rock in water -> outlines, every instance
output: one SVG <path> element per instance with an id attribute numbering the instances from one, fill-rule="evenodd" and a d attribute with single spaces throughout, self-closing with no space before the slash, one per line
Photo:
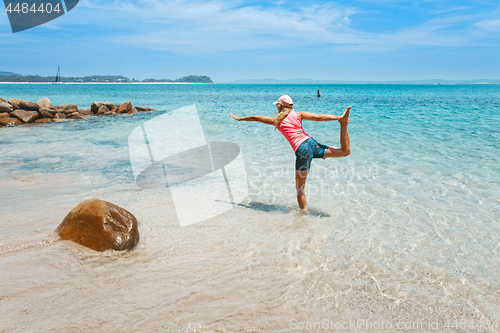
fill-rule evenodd
<path id="1" fill-rule="evenodd" d="M 55 107 L 56 110 L 61 113 L 70 114 L 78 111 L 78 108 L 76 104 L 63 104 Z"/>
<path id="2" fill-rule="evenodd" d="M 38 111 L 39 109 L 39 105 L 36 103 L 29 101 L 23 101 L 19 102 L 19 108 L 23 110 L 32 111 Z"/>
<path id="3" fill-rule="evenodd" d="M 91 108 L 86 108 L 88 109 L 80 109 L 77 111 L 81 114 L 85 116 L 90 115 L 92 115 L 93 114 L 91 110 Z"/>
<path id="4" fill-rule="evenodd" d="M 53 118 L 54 114 L 52 113 L 56 111 L 51 112 L 52 110 L 48 108 L 44 107 L 41 107 L 38 112 L 39 113 L 41 118 Z"/>
<path id="5" fill-rule="evenodd" d="M 0 112 L 5 112 L 9 113 L 13 111 L 14 110 L 12 105 L 8 103 L 0 101 Z"/>
<path id="6" fill-rule="evenodd" d="M 41 108 L 54 108 L 53 104 L 51 102 L 47 97 L 43 97 L 43 98 L 36 102 L 39 106 Z"/>
<path id="7" fill-rule="evenodd" d="M 8 103 L 12 105 L 14 109 L 19 109 L 19 103 L 23 100 L 21 100 L 14 98 L 10 98 L 8 101 Z"/>
<path id="8" fill-rule="evenodd" d="M 59 112 L 55 114 L 54 117 L 56 119 L 62 119 L 67 118 L 66 114 L 62 113 L 59 113 Z"/>
<path id="9" fill-rule="evenodd" d="M 119 106 L 116 112 L 117 114 L 124 113 L 133 113 L 134 111 L 134 109 L 130 101 L 128 101 Z"/>
<path id="10" fill-rule="evenodd" d="M 16 118 L 4 117 L 3 117 L 1 118 L 0 119 L 0 126 L 9 126 L 20 125 L 23 123 Z"/>
<path id="11" fill-rule="evenodd" d="M 109 102 L 93 102 L 91 105 L 91 111 L 95 114 L 96 114 L 101 106 L 104 105 L 109 109 L 111 110 L 113 107 L 113 103 Z"/>
<path id="12" fill-rule="evenodd" d="M 67 215 L 59 226 L 56 231 L 62 240 L 70 240 L 90 248 L 98 251 L 113 250 L 131 250 L 139 241 L 138 223 L 136 218 L 128 211 L 118 206 L 108 202 L 97 199 L 91 199 L 82 202 L 77 206 Z"/>
<path id="13" fill-rule="evenodd" d="M 110 111 L 108 107 L 105 105 L 101 105 L 96 113 L 96 115 L 104 115 L 105 113 Z"/>
<path id="14" fill-rule="evenodd" d="M 11 117 L 15 117 L 17 118 L 24 123 L 29 123 L 33 122 L 37 119 L 39 118 L 39 113 L 36 111 L 32 111 L 20 110 L 20 109 L 14 111 L 10 113 Z"/>

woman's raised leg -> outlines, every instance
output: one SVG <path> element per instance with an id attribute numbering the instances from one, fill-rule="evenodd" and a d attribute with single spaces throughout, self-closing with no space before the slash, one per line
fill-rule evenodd
<path id="1" fill-rule="evenodd" d="M 347 127 L 349 120 L 349 115 L 351 107 L 348 107 L 344 113 L 338 121 L 339 121 L 341 127 L 340 134 L 340 140 L 341 148 L 329 147 L 327 151 L 326 157 L 344 157 L 349 155 L 351 151 L 350 140 Z"/>

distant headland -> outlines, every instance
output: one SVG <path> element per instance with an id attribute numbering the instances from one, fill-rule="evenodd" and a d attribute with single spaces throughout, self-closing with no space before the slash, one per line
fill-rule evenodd
<path id="1" fill-rule="evenodd" d="M 0 82 L 9 83 L 52 83 L 57 81 L 61 83 L 197 83 L 212 84 L 213 82 L 208 76 L 194 75 L 185 76 L 176 80 L 166 79 L 154 79 L 150 78 L 143 80 L 137 80 L 118 75 L 97 75 L 81 77 L 67 77 L 45 76 L 45 77 L 37 75 L 25 75 L 9 72 L 0 72 Z"/>

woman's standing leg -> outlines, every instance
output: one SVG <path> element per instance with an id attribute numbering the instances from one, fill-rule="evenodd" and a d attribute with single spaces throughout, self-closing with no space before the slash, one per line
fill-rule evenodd
<path id="1" fill-rule="evenodd" d="M 306 181 L 309 171 L 301 172 L 295 171 L 296 188 L 297 192 L 297 199 L 299 206 L 301 210 L 306 210 L 307 208 L 307 200 L 305 194 L 305 185 Z"/>

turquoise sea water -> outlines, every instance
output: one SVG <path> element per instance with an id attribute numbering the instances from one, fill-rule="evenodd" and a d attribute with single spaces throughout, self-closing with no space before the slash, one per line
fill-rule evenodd
<path id="1" fill-rule="evenodd" d="M 134 106 L 148 106 L 158 110 L 133 116 L 93 117 L 68 122 L 0 128 L 0 278 L 0 331 L 184 331 L 293 331 L 299 323 L 364 321 L 357 331 L 373 331 L 367 323 L 423 323 L 400 331 L 425 331 L 429 323 L 438 321 L 441 330 L 449 319 L 450 331 L 495 332 L 500 330 L 475 323 L 500 319 L 500 87 L 496 85 L 72 85 L 1 84 L 0 97 L 33 100 L 47 97 L 55 104 L 75 103 L 85 109 L 94 101 L 110 101 L 117 104 L 130 100 Z M 195 103 L 207 141 L 225 141 L 239 144 L 244 159 L 250 194 L 241 204 L 219 216 L 188 227 L 180 227 L 169 191 L 141 189 L 135 184 L 128 153 L 128 135 L 139 125 L 162 114 Z M 275 116 L 274 102 L 282 93 L 292 96 L 296 110 L 340 115 L 350 104 L 352 108 L 349 129 L 352 152 L 347 158 L 314 160 L 306 188 L 310 214 L 299 214 L 294 191 L 294 154 L 284 137 L 270 125 L 234 121 L 228 114 Z M 124 207 L 138 217 L 141 240 L 136 249 L 127 253 L 97 253 L 56 239 L 54 231 L 73 206 L 93 196 Z M 305 131 L 323 144 L 339 146 L 339 126 L 337 122 L 304 122 Z M 461 319 L 474 326 L 460 327 Z M 322 98 L 316 98 L 317 89 L 322 89 Z M 458 327 L 450 327 L 456 318 Z"/>

